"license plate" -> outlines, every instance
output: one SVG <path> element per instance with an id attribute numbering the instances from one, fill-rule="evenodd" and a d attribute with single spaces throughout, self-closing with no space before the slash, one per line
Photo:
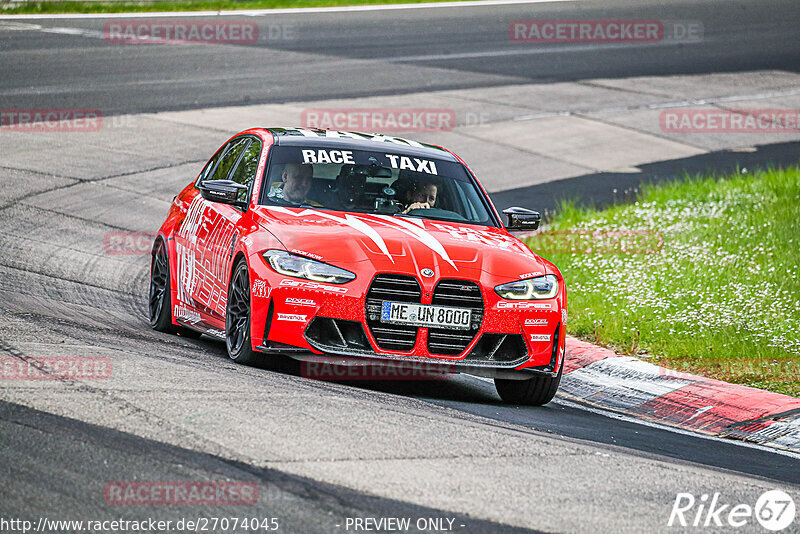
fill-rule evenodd
<path id="1" fill-rule="evenodd" d="M 471 322 L 471 309 L 397 302 L 383 301 L 382 305 L 381 322 L 399 324 L 405 324 L 426 327 L 433 327 L 468 330 Z"/>

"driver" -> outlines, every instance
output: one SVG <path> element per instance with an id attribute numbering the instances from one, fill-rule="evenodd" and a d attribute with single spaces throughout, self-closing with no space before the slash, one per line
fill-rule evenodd
<path id="1" fill-rule="evenodd" d="M 429 209 L 434 207 L 436 201 L 438 189 L 437 185 L 431 182 L 421 181 L 416 181 L 411 183 L 407 193 L 407 208 L 401 213 L 408 214 L 411 210 L 418 209 Z"/>
<path id="2" fill-rule="evenodd" d="M 318 207 L 322 205 L 307 198 L 307 196 L 311 188 L 313 177 L 313 166 L 309 164 L 290 163 L 285 165 L 281 176 L 282 182 L 272 186 L 268 195 L 269 198 L 274 200 L 279 199 L 295 204 L 304 204 Z"/>

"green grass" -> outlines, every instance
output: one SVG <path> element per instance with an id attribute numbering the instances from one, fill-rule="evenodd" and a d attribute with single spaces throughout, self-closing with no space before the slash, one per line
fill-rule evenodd
<path id="1" fill-rule="evenodd" d="M 566 203 L 542 233 L 529 239 L 527 244 L 560 267 L 567 283 L 569 303 L 568 331 L 575 336 L 671 368 L 800 397 L 800 171 L 799 167 L 720 177 L 693 177 L 653 187 L 645 187 L 634 204 L 617 205 L 599 212 Z M 644 245 L 623 254 L 606 242 L 588 254 L 590 230 L 638 230 L 652 232 Z M 565 247 L 565 234 L 558 231 L 582 232 L 580 244 Z M 654 253 L 643 252 L 659 240 L 664 244 Z"/>
<path id="2" fill-rule="evenodd" d="M 89 1 L 31 1 L 19 4 L 0 1 L 1 6 L 0 13 L 6 14 L 69 13 L 115 13 L 177 11 L 207 11 L 254 9 L 296 8 L 387 4 L 416 3 L 435 1 L 456 1 L 454 0 L 215 0 L 188 0 L 184 1 L 160 0 L 148 2 L 123 1 L 119 2 Z"/>

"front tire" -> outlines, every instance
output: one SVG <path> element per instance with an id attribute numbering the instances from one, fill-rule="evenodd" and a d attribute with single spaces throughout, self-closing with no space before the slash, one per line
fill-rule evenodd
<path id="1" fill-rule="evenodd" d="M 521 380 L 494 378 L 496 389 L 502 400 L 507 403 L 524 405 L 541 406 L 548 403 L 554 398 L 561 380 L 563 365 L 563 360 L 561 366 L 556 376 L 543 375 Z"/>
<path id="2" fill-rule="evenodd" d="M 252 350 L 251 333 L 251 307 L 249 273 L 246 261 L 240 260 L 234 268 L 229 286 L 226 310 L 226 345 L 229 356 L 232 360 L 238 363 L 250 365 L 257 363 L 260 359 L 260 354 Z"/>

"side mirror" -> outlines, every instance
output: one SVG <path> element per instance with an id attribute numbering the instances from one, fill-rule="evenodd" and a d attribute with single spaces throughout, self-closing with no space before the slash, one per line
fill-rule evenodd
<path id="1" fill-rule="evenodd" d="M 507 229 L 524 230 L 534 230 L 538 228 L 541 221 L 541 216 L 539 212 L 534 211 L 519 207 L 511 207 L 503 210 L 503 214 L 508 215 L 508 222 Z"/>
<path id="2" fill-rule="evenodd" d="M 247 186 L 238 183 L 231 180 L 207 180 L 200 183 L 198 187 L 203 198 L 207 200 L 231 205 L 243 208 L 247 208 L 247 203 L 238 200 L 239 191 L 248 190 Z"/>

